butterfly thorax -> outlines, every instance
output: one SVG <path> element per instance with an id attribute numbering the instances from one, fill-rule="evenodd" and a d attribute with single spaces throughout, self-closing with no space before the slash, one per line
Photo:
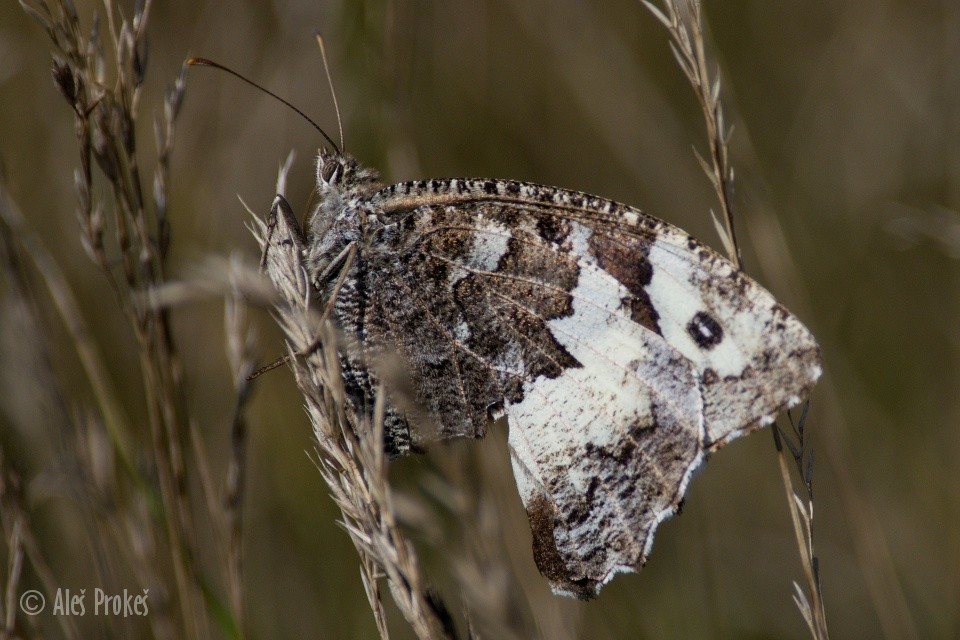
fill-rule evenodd
<path id="1" fill-rule="evenodd" d="M 304 265 L 313 286 L 323 301 L 333 301 L 332 318 L 340 332 L 338 349 L 345 393 L 355 410 L 366 412 L 372 411 L 379 377 L 369 367 L 378 350 L 371 342 L 367 329 L 367 313 L 371 307 L 370 298 L 375 287 L 369 267 L 371 256 L 387 251 L 384 228 L 381 212 L 373 203 L 375 194 L 383 188 L 376 171 L 362 166 L 350 155 L 325 151 L 320 152 L 317 162 L 317 187 L 318 203 L 308 219 Z M 388 406 L 384 424 L 386 452 L 391 458 L 409 452 L 412 446 L 409 428 L 405 419 L 393 406 Z"/>

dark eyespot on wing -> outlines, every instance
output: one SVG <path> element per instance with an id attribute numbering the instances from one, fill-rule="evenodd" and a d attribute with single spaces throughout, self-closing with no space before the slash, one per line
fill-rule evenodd
<path id="1" fill-rule="evenodd" d="M 711 349 L 717 345 L 723 340 L 724 334 L 723 329 L 715 318 L 707 312 L 699 311 L 693 317 L 687 326 L 687 332 L 700 348 L 706 350 Z"/>

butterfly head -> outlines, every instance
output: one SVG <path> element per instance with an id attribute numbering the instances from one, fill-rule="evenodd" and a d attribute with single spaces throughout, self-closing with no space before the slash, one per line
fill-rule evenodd
<path id="1" fill-rule="evenodd" d="M 328 151 L 325 149 L 320 151 L 317 161 L 317 186 L 321 196 L 333 193 L 339 193 L 349 197 L 350 192 L 363 192 L 379 188 L 379 176 L 376 171 L 360 165 L 354 157 L 348 154 Z"/>
<path id="2" fill-rule="evenodd" d="M 364 204 L 369 201 L 371 195 L 382 187 L 377 172 L 361 165 L 349 154 L 324 149 L 319 152 L 317 163 L 317 190 L 318 202 L 307 220 L 307 247 L 305 251 L 306 267 L 312 278 L 319 277 L 346 246 L 361 239 L 366 225 L 366 208 Z M 314 282 L 319 287 L 324 283 Z"/>

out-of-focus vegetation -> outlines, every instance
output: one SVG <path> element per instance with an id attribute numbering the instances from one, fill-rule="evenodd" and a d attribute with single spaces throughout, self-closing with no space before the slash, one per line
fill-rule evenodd
<path id="1" fill-rule="evenodd" d="M 704 12 L 723 89 L 737 183 L 735 203 L 746 268 L 806 322 L 822 344 L 827 372 L 814 394 L 808 420 L 814 452 L 815 535 L 828 621 L 834 638 L 956 637 L 960 632 L 960 180 L 960 9 L 955 2 L 791 2 L 706 2 Z M 152 8 L 138 131 L 145 176 L 154 172 L 153 123 L 186 55 L 201 55 L 228 64 L 299 105 L 334 134 L 336 120 L 312 31 L 319 28 L 326 38 L 349 151 L 391 180 L 461 176 L 504 177 L 580 189 L 641 207 L 720 248 L 708 211 L 717 204 L 690 147 L 703 148 L 702 118 L 692 93 L 670 54 L 664 29 L 634 0 L 595 3 L 494 0 L 488 2 L 156 3 Z M 682 514 L 661 527 L 649 564 L 639 575 L 617 577 L 592 603 L 555 598 L 537 573 L 529 553 L 529 531 L 508 470 L 505 434 L 495 429 L 487 441 L 446 444 L 391 466 L 399 505 L 430 579 L 456 610 L 455 572 L 463 555 L 507 557 L 521 587 L 532 605 L 513 613 L 550 637 L 804 637 L 807 631 L 790 595 L 801 569 L 771 440 L 765 431 L 735 442 L 714 457 L 693 483 Z M 372 637 L 377 633 L 362 586 L 356 556 L 309 455 L 311 433 L 289 373 L 285 368 L 259 379 L 249 406 L 242 549 L 245 626 L 250 637 Z M 87 257 L 80 242 L 73 172 L 80 164 L 72 113 L 51 82 L 48 38 L 14 2 L 0 5 L 0 150 L 7 191 L 67 277 L 129 421 L 132 451 L 150 448 L 137 343 L 102 272 Z M 5 284 L 0 369 L 0 442 L 5 470 L 18 470 L 33 532 L 59 585 L 94 590 L 95 568 L 120 562 L 97 555 L 91 495 L 80 495 L 73 424 L 86 423 L 97 400 L 70 337 L 35 271 L 25 268 L 23 280 L 42 327 L 17 325 L 20 297 Z M 298 154 L 287 193 L 293 204 L 307 207 L 319 135 L 282 105 L 223 74 L 191 70 L 178 123 L 169 181 L 170 277 L 190 279 L 208 257 L 237 254 L 254 266 L 258 256 L 238 194 L 258 213 L 267 213 L 278 166 L 292 147 Z M 211 297 L 175 307 L 170 316 L 183 367 L 184 402 L 200 435 L 216 484 L 227 475 L 235 399 L 233 376 L 226 356 L 222 299 Z M 197 520 L 197 572 L 215 577 L 225 551 L 194 482 L 189 498 Z M 267 361 L 285 349 L 268 313 L 250 311 L 260 328 L 259 351 Z M 34 620 L 49 638 L 65 631 L 48 611 Z M 143 589 L 139 576 L 120 571 L 109 588 Z M 77 11 L 86 31 L 100 3 L 80 2 Z M 401 618 L 390 609 L 393 637 L 411 637 Z M 83 631 L 113 627 L 86 616 L 73 622 Z M 212 599 L 229 601 L 226 586 L 211 577 Z M 22 588 L 41 588 L 38 577 L 27 570 Z M 466 494 L 477 508 L 453 504 Z M 82 446 L 109 449 L 106 438 Z M 450 494 L 438 474 L 459 488 Z"/>

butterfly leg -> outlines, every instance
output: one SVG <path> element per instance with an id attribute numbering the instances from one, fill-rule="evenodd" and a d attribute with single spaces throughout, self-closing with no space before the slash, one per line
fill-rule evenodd
<path id="1" fill-rule="evenodd" d="M 281 252 L 287 254 L 286 259 L 294 258 L 298 264 L 301 260 L 302 252 L 306 244 L 304 235 L 290 205 L 282 195 L 278 194 L 273 201 L 267 223 L 267 232 L 260 263 L 261 270 L 266 271 L 271 278 L 275 278 L 276 274 L 272 272 L 270 262 L 274 258 L 280 259 L 280 256 L 270 256 L 271 252 Z"/>

